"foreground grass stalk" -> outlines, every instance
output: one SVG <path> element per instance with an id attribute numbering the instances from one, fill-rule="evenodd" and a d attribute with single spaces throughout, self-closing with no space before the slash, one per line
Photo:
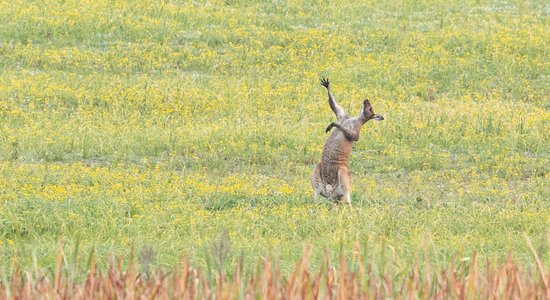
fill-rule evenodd
<path id="1" fill-rule="evenodd" d="M 242 263 L 237 264 L 232 277 L 220 271 L 215 279 L 211 281 L 203 270 L 193 268 L 188 261 L 170 272 L 158 271 L 148 276 L 142 273 L 136 272 L 132 255 L 127 268 L 123 267 L 121 258 L 110 257 L 108 270 L 104 272 L 97 271 L 93 263 L 85 279 L 81 281 L 72 279 L 67 269 L 63 269 L 61 262 L 53 275 L 53 279 L 47 276 L 33 277 L 32 272 L 22 272 L 14 269 L 8 277 L 4 275 L 0 284 L 0 297 L 20 299 L 38 298 L 65 299 L 103 299 L 108 298 L 147 299 L 193 299 L 197 298 L 216 299 L 335 299 L 380 299 L 384 298 L 405 299 L 470 299 L 475 297 L 502 299 L 544 299 L 550 296 L 547 283 L 550 278 L 545 272 L 542 265 L 538 263 L 539 273 L 520 267 L 510 256 L 503 262 L 499 264 L 488 262 L 479 267 L 477 254 L 472 254 L 467 272 L 452 264 L 447 268 L 432 269 L 416 264 L 412 266 L 408 275 L 401 276 L 389 273 L 377 274 L 373 270 L 372 262 L 365 266 L 361 260 L 355 260 L 352 264 L 359 264 L 357 271 L 352 271 L 343 254 L 338 267 L 332 265 L 325 259 L 317 272 L 309 267 L 310 253 L 306 249 L 301 260 L 296 263 L 293 273 L 286 277 L 282 276 L 279 267 L 268 260 L 264 260 L 258 272 L 246 276 L 242 274 Z M 60 250 L 58 260 L 62 262 L 65 258 Z"/>

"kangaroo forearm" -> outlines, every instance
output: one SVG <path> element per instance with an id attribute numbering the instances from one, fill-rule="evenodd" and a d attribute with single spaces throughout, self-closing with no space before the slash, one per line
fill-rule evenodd
<path id="1" fill-rule="evenodd" d="M 340 130 L 342 131 L 346 138 L 352 141 L 356 141 L 359 139 L 359 135 L 358 132 L 356 132 L 344 127 L 341 125 L 337 123 L 332 123 L 334 127 L 336 127 Z"/>
<path id="2" fill-rule="evenodd" d="M 331 91 L 330 84 L 329 80 L 326 78 L 321 78 L 321 85 L 322 85 L 327 89 L 329 104 L 331 108 L 336 115 L 339 121 L 347 116 L 344 110 L 337 104 L 333 95 Z"/>
<path id="3" fill-rule="evenodd" d="M 346 114 L 344 110 L 338 105 L 335 99 L 330 90 L 330 88 L 326 88 L 328 89 L 328 100 L 331 110 L 334 112 L 340 122 L 343 118 L 345 118 Z"/>
<path id="4" fill-rule="evenodd" d="M 337 112 L 338 110 L 334 97 L 331 92 L 330 88 L 331 87 L 327 88 L 328 94 L 328 98 L 329 104 L 331 108 L 334 112 Z"/>

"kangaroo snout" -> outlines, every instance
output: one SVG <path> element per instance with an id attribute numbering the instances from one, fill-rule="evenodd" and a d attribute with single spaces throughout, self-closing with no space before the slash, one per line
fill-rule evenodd
<path id="1" fill-rule="evenodd" d="M 384 120 L 384 117 L 380 115 L 376 114 L 372 119 L 377 121 L 381 121 Z"/>

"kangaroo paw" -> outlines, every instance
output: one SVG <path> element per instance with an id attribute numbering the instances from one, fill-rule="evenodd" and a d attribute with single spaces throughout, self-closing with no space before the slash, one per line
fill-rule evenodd
<path id="1" fill-rule="evenodd" d="M 326 128 L 326 133 L 328 133 L 335 125 L 336 124 L 332 123 Z"/>
<path id="2" fill-rule="evenodd" d="M 325 187 L 325 189 L 327 193 L 327 194 L 331 195 L 334 190 L 332 186 L 329 184 L 328 183 Z"/>
<path id="3" fill-rule="evenodd" d="M 328 79 L 329 78 L 324 78 L 323 76 L 320 80 L 322 86 L 326 87 L 327 88 L 328 88 L 330 83 Z"/>

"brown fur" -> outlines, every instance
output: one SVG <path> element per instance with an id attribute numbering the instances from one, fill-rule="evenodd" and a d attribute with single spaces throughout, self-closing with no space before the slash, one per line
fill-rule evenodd
<path id="1" fill-rule="evenodd" d="M 358 140 L 361 128 L 369 119 L 383 120 L 383 117 L 374 114 L 372 107 L 367 99 L 364 101 L 362 110 L 359 116 L 350 118 L 340 106 L 336 102 L 331 92 L 329 80 L 323 78 L 320 83 L 327 88 L 329 99 L 329 105 L 336 115 L 338 119 L 338 123 L 331 123 L 326 130 L 328 133 L 333 127 L 337 127 L 331 134 L 324 146 L 321 159 L 314 171 L 311 181 L 312 186 L 314 190 L 314 199 L 317 200 L 319 195 L 335 202 L 339 201 L 343 198 L 344 203 L 351 204 L 351 177 L 349 171 L 349 159 L 352 149 L 352 143 Z"/>

